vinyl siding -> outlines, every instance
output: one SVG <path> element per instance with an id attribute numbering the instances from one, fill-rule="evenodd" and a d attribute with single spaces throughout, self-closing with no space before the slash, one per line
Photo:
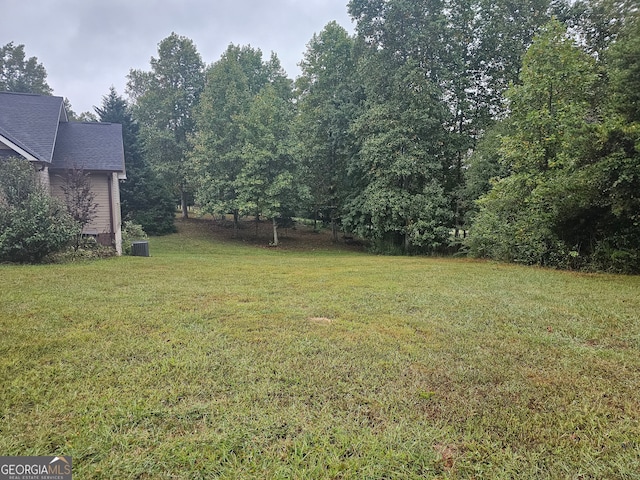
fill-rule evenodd
<path id="1" fill-rule="evenodd" d="M 108 180 L 111 173 L 93 172 L 90 174 L 91 188 L 94 195 L 94 203 L 97 203 L 98 207 L 95 217 L 89 225 L 85 226 L 84 233 L 94 235 L 105 233 L 111 233 L 111 227 L 109 201 L 109 195 Z M 65 200 L 62 188 L 64 184 L 64 173 L 51 173 L 51 191 L 52 195 L 64 201 Z"/>

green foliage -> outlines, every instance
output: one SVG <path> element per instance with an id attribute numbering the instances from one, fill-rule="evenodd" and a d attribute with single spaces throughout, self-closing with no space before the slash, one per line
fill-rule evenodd
<path id="1" fill-rule="evenodd" d="M 520 79 L 522 83 L 514 86 L 506 93 L 510 102 L 511 114 L 509 120 L 511 127 L 510 135 L 504 136 L 501 153 L 504 161 L 515 173 L 544 171 L 550 168 L 571 168 L 587 161 L 591 139 L 596 134 L 598 111 L 597 105 L 599 77 L 594 60 L 578 48 L 567 34 L 565 27 L 557 21 L 553 21 L 543 28 L 525 55 Z"/>
<path id="2" fill-rule="evenodd" d="M 144 153 L 149 162 L 166 183 L 171 186 L 181 199 L 183 217 L 187 217 L 187 206 L 190 189 L 189 183 L 190 173 L 187 158 L 191 149 L 189 138 L 194 133 L 195 125 L 194 112 L 204 85 L 204 64 L 193 42 L 189 39 L 173 33 L 158 44 L 158 58 L 151 57 L 151 71 L 131 70 L 128 76 L 127 90 L 134 102 L 133 115 L 141 126 L 141 133 L 144 145 Z"/>
<path id="3" fill-rule="evenodd" d="M 473 225 L 469 251 L 475 255 L 529 264 L 565 266 L 571 257 L 570 251 L 579 251 L 583 247 L 579 238 L 569 238 L 560 226 L 570 218 L 578 218 L 584 214 L 588 184 L 580 181 L 580 167 L 586 160 L 582 155 L 587 149 L 580 142 L 588 143 L 595 126 L 589 122 L 590 115 L 594 115 L 593 98 L 597 76 L 592 60 L 578 49 L 567 36 L 564 27 L 555 20 L 542 30 L 525 56 L 521 76 L 522 83 L 511 88 L 508 93 L 512 112 L 504 128 L 500 146 L 493 145 L 510 175 L 496 183 L 491 191 L 479 201 L 480 210 Z"/>
<path id="4" fill-rule="evenodd" d="M 471 4 L 464 8 L 463 12 L 470 10 L 473 14 L 476 29 L 456 39 L 467 50 L 467 54 L 460 57 L 467 61 L 466 75 L 471 79 L 471 89 L 467 91 L 468 105 L 467 118 L 473 119 L 475 109 L 480 108 L 480 127 L 490 125 L 492 120 L 505 114 L 506 108 L 502 96 L 512 83 L 516 83 L 522 66 L 522 58 L 541 27 L 548 22 L 558 9 L 562 9 L 564 1 L 536 0 L 484 0 L 464 2 L 454 0 L 450 3 L 454 17 L 462 5 Z"/>
<path id="5" fill-rule="evenodd" d="M 175 232 L 176 228 L 175 224 L 176 206 L 176 202 L 167 187 L 159 182 L 152 182 L 144 186 L 153 189 L 149 196 L 144 198 L 144 202 L 140 202 L 138 209 L 129 211 L 128 219 L 133 222 L 139 223 L 150 235 L 162 235 Z"/>
<path id="6" fill-rule="evenodd" d="M 298 207 L 306 189 L 300 181 L 299 167 L 291 152 L 290 125 L 293 119 L 293 109 L 291 83 L 286 77 L 275 54 L 265 63 L 260 50 L 230 45 L 222 58 L 211 67 L 208 73 L 207 83 L 198 112 L 198 127 L 194 139 L 194 150 L 191 159 L 198 186 L 197 200 L 204 211 L 216 214 L 234 213 L 235 224 L 240 215 L 264 216 L 274 219 L 274 244 L 277 244 L 277 218 L 287 215 Z"/>
<path id="7" fill-rule="evenodd" d="M 359 69 L 366 96 L 365 110 L 351 128 L 361 148 L 350 164 L 351 177 L 357 179 L 350 193 L 349 226 L 367 237 L 386 238 L 409 251 L 412 245 L 429 252 L 448 245 L 449 231 L 466 227 L 472 205 L 469 195 L 476 195 L 486 188 L 481 181 L 469 191 L 465 186 L 466 160 L 485 131 L 508 110 L 501 96 L 510 83 L 517 79 L 522 56 L 538 27 L 549 18 L 550 4 L 548 0 L 491 1 L 477 0 L 414 0 L 351 0 L 348 10 L 357 22 L 358 41 L 364 46 Z M 367 224 L 376 218 L 383 220 L 379 226 Z M 417 235 L 410 225 L 419 225 Z"/>
<path id="8" fill-rule="evenodd" d="M 278 244 L 276 228 L 276 219 L 287 215 L 298 207 L 306 194 L 304 186 L 299 180 L 299 171 L 297 163 L 291 152 L 289 127 L 293 117 L 292 104 L 288 98 L 282 98 L 272 85 L 266 85 L 253 99 L 248 112 L 242 124 L 243 147 L 241 155 L 242 166 L 234 184 L 237 194 L 240 214 L 248 215 L 253 214 L 258 218 L 261 214 L 274 220 L 274 245 Z"/>
<path id="9" fill-rule="evenodd" d="M 286 80 L 273 62 L 264 62 L 260 49 L 230 45 L 220 59 L 208 69 L 206 85 L 196 112 L 197 127 L 193 140 L 194 148 L 190 159 L 194 176 L 194 183 L 197 187 L 196 200 L 203 211 L 215 214 L 235 213 L 236 221 L 240 206 L 235 183 L 242 167 L 242 151 L 244 144 L 242 129 L 243 119 L 248 113 L 252 99 L 267 84 L 274 81 L 281 83 Z"/>
<path id="10" fill-rule="evenodd" d="M 149 164 L 142 152 L 141 142 L 138 125 L 134 120 L 129 106 L 125 100 L 117 94 L 114 88 L 110 89 L 109 95 L 103 97 L 102 106 L 94 109 L 102 121 L 122 124 L 127 179 L 120 183 L 121 214 L 123 218 L 142 225 L 145 230 L 151 234 L 156 235 L 171 233 L 175 231 L 175 204 L 174 195 Z"/>
<path id="11" fill-rule="evenodd" d="M 361 143 L 359 152 L 350 165 L 350 174 L 357 179 L 345 216 L 345 226 L 362 237 L 402 248 L 407 253 L 418 248 L 432 253 L 446 243 L 452 223 L 452 216 L 444 186 L 443 156 L 446 136 L 443 120 L 447 114 L 444 106 L 436 100 L 440 91 L 423 73 L 418 65 L 408 62 L 389 74 L 384 67 L 386 58 L 372 55 L 366 71 L 380 71 L 367 84 L 367 101 L 365 111 L 353 125 L 354 133 Z"/>
<path id="12" fill-rule="evenodd" d="M 559 17 L 563 20 L 580 39 L 584 45 L 587 52 L 595 56 L 606 55 L 608 49 L 615 44 L 622 30 L 626 29 L 638 14 L 637 2 L 633 0 L 578 0 L 570 2 Z"/>
<path id="13" fill-rule="evenodd" d="M 312 204 L 310 208 L 315 219 L 321 214 L 323 221 L 332 223 L 335 241 L 337 238 L 337 226 L 352 186 L 348 173 L 348 163 L 356 148 L 355 139 L 350 127 L 358 114 L 363 95 L 361 87 L 357 84 L 356 69 L 357 63 L 355 41 L 347 32 L 335 22 L 330 22 L 319 35 L 313 35 L 301 64 L 302 74 L 296 81 L 298 97 L 296 117 L 294 127 L 294 154 L 301 160 L 305 182 L 310 190 Z"/>
<path id="14" fill-rule="evenodd" d="M 623 115 L 628 122 L 640 123 L 640 57 L 638 53 L 640 49 L 640 12 L 636 11 L 635 17 L 629 18 L 625 28 L 621 31 L 618 39 L 607 53 L 611 69 L 611 76 L 613 96 L 612 102 L 615 109 Z"/>
<path id="15" fill-rule="evenodd" d="M 124 255 L 131 255 L 132 251 L 132 242 L 140 240 L 146 240 L 148 237 L 142 225 L 134 223 L 130 221 L 124 221 L 122 227 L 122 246 Z"/>
<path id="16" fill-rule="evenodd" d="M 51 197 L 40 184 L 32 167 L 27 161 L 19 159 L 0 160 L 0 261 L 27 263 L 39 263 L 48 255 L 66 248 L 82 228 L 67 212 L 63 204 Z"/>
<path id="17" fill-rule="evenodd" d="M 12 41 L 0 48 L 0 91 L 7 91 L 48 95 L 52 94 L 52 90 L 46 81 L 47 74 L 43 65 L 39 63 L 36 57 L 26 58 L 24 49 L 24 45 L 15 45 Z"/>
<path id="18" fill-rule="evenodd" d="M 550 177 L 540 174 L 522 174 L 510 176 L 498 182 L 489 193 L 479 200 L 480 209 L 471 232 L 471 254 L 478 256 L 484 256 L 504 261 L 510 261 L 533 265 L 569 267 L 568 262 L 572 258 L 570 250 L 554 229 L 555 222 L 559 214 L 558 210 L 562 197 L 557 196 L 567 194 L 560 183 L 552 186 Z"/>
<path id="19" fill-rule="evenodd" d="M 46 261 L 55 264 L 63 264 L 81 261 L 88 261 L 104 259 L 115 257 L 117 254 L 115 250 L 112 246 L 105 246 L 98 243 L 95 237 L 91 236 L 82 236 L 78 242 L 77 247 L 67 249 L 51 254 L 46 257 Z"/>
<path id="20" fill-rule="evenodd" d="M 467 226 L 471 225 L 472 220 L 478 209 L 476 202 L 480 197 L 490 191 L 494 182 L 508 175 L 509 167 L 505 165 L 499 153 L 501 144 L 501 138 L 506 132 L 506 123 L 499 122 L 486 132 L 467 161 L 466 168 L 464 172 L 464 183 L 460 195 L 462 207 L 465 217 L 463 223 Z"/>
<path id="21" fill-rule="evenodd" d="M 503 119 L 510 111 L 504 95 L 511 84 L 518 84 L 524 55 L 542 25 L 549 21 L 552 16 L 562 11 L 565 1 L 543 0 L 454 0 L 449 2 L 451 19 L 448 31 L 448 38 L 455 54 L 452 59 L 454 67 L 451 71 L 448 90 L 454 102 L 450 102 L 455 122 L 451 127 L 458 135 L 449 141 L 456 142 L 458 153 L 452 169 L 453 177 L 448 180 L 455 194 L 456 225 L 468 228 L 475 209 L 473 202 L 486 187 L 485 180 L 503 174 L 504 167 L 495 163 L 495 156 L 488 152 L 486 143 L 495 141 L 497 133 L 493 124 Z M 469 161 L 469 153 L 481 150 L 474 160 Z M 484 162 L 487 171 L 479 170 Z M 468 172 L 465 167 L 469 167 L 473 172 Z"/>
<path id="22" fill-rule="evenodd" d="M 631 273 L 640 272 L 639 254 L 640 222 L 639 210 L 640 166 L 637 147 L 638 129 L 630 116 L 626 118 L 619 113 L 629 113 L 621 85 L 631 90 L 635 77 L 624 72 L 635 69 L 634 62 L 611 64 L 612 91 L 604 84 L 596 61 L 577 47 L 560 24 L 554 20 L 543 29 L 525 56 L 521 76 L 522 84 L 512 87 L 508 93 L 512 111 L 505 123 L 500 145 L 493 148 L 509 175 L 495 183 L 491 191 L 478 201 L 479 211 L 472 229 L 469 246 L 472 254 L 510 261 L 567 268 L 584 268 Z M 623 44 L 612 50 L 612 56 L 627 49 Z"/>
<path id="23" fill-rule="evenodd" d="M 260 49 L 230 45 L 219 60 L 206 69 L 192 42 L 173 33 L 161 42 L 149 72 L 131 70 L 128 85 L 134 116 L 140 125 L 143 148 L 134 146 L 147 163 L 127 158 L 130 180 L 123 185 L 123 213 L 153 234 L 173 229 L 173 197 L 180 196 L 184 214 L 191 195 L 203 213 L 233 214 L 236 227 L 240 215 L 285 217 L 304 210 L 332 225 L 335 238 L 339 226 L 371 241 L 379 251 L 414 253 L 450 250 L 452 232 L 466 229 L 477 215 L 469 248 L 476 254 L 545 265 L 608 269 L 605 257 L 620 266 L 617 258 L 636 259 L 631 246 L 637 238 L 640 176 L 638 170 L 638 10 L 629 0 L 351 0 L 347 7 L 357 26 L 354 38 L 333 21 L 311 39 L 301 64 L 302 74 L 295 82 L 295 96 L 275 54 L 264 61 Z M 155 179 L 145 171 L 151 164 Z"/>

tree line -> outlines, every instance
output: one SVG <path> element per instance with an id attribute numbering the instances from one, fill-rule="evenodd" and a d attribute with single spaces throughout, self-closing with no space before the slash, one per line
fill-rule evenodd
<path id="1" fill-rule="evenodd" d="M 333 21 L 311 38 L 300 64 L 301 74 L 293 81 L 286 76 L 275 53 L 266 58 L 258 48 L 231 44 L 216 62 L 206 65 L 191 40 L 173 33 L 160 42 L 148 69 L 129 72 L 125 100 L 112 89 L 96 112 L 102 120 L 124 123 L 128 179 L 123 186 L 123 212 L 156 234 L 173 229 L 173 206 L 179 199 L 184 217 L 191 202 L 207 213 L 232 215 L 235 223 L 244 215 L 272 220 L 275 244 L 278 224 L 294 216 L 305 216 L 332 227 L 336 240 L 340 230 L 367 240 L 373 250 L 383 253 L 424 254 L 458 251 L 476 256 L 538 265 L 638 273 L 640 269 L 640 24 L 637 4 L 627 0 L 351 0 L 347 7 L 356 27 L 354 36 Z M 7 55 L 3 49 L 0 66 L 6 71 Z M 7 75 L 1 76 L 0 88 L 5 88 Z"/>

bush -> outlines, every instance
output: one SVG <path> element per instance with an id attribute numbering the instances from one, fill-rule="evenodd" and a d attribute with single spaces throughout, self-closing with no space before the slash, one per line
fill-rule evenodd
<path id="1" fill-rule="evenodd" d="M 611 236 L 597 244 L 592 255 L 590 267 L 596 270 L 605 271 L 614 273 L 635 274 L 640 274 L 640 250 L 637 245 L 640 245 L 640 235 L 624 231 Z"/>
<path id="2" fill-rule="evenodd" d="M 61 202 L 51 197 L 39 183 L 33 168 L 27 161 L 15 159 L 0 162 L 0 261 L 27 263 L 39 263 L 49 254 L 60 251 L 68 246 L 80 229 L 79 224 L 72 219 Z"/>
<path id="3" fill-rule="evenodd" d="M 122 209 L 123 218 L 135 224 L 140 224 L 146 233 L 153 235 L 162 235 L 176 232 L 175 221 L 176 202 L 168 189 L 158 181 L 152 179 L 147 182 L 131 181 L 135 185 L 129 185 L 129 181 L 124 182 L 121 187 Z"/>
<path id="4" fill-rule="evenodd" d="M 124 221 L 122 228 L 122 247 L 124 255 L 131 255 L 132 251 L 132 242 L 140 240 L 144 240 L 148 238 L 142 226 L 129 221 Z"/>
<path id="5" fill-rule="evenodd" d="M 140 225 L 147 233 L 154 235 L 163 235 L 176 232 L 177 230 L 174 222 L 175 218 L 175 204 L 172 202 L 161 203 L 156 207 L 151 207 L 144 211 L 133 212 L 131 215 L 132 222 Z"/>

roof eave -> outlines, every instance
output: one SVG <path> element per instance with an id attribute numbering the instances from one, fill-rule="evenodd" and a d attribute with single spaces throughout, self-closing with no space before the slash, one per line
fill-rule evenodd
<path id="1" fill-rule="evenodd" d="M 33 155 L 16 144 L 4 136 L 0 135 L 0 141 L 22 156 L 31 161 L 42 161 Z M 49 161 L 45 163 L 50 163 Z"/>

